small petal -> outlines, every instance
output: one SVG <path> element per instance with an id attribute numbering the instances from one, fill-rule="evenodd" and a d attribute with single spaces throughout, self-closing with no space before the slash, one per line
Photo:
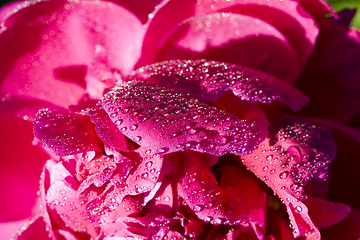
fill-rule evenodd
<path id="1" fill-rule="evenodd" d="M 253 151 L 266 134 L 257 122 L 242 119 L 190 96 L 149 82 L 139 81 L 128 81 L 122 86 L 113 88 L 100 102 L 114 123 L 121 122 L 118 126 L 119 130 L 127 136 L 142 146 L 151 148 L 162 154 L 191 149 L 212 154 L 218 156 L 228 153 L 243 155 Z"/>
<path id="2" fill-rule="evenodd" d="M 87 117 L 73 113 L 68 110 L 59 108 L 45 108 L 40 110 L 36 116 L 34 122 L 34 134 L 37 139 L 44 144 L 46 148 L 47 148 L 57 155 L 62 156 L 72 155 L 78 153 L 82 153 L 95 150 L 97 151 L 101 151 L 101 144 L 97 136 L 93 125 Z"/>
<path id="3" fill-rule="evenodd" d="M 35 217 L 30 221 L 23 226 L 15 235 L 12 239 L 17 240 L 37 239 L 48 240 L 53 240 L 56 238 L 52 238 L 48 231 L 48 226 L 41 215 L 39 215 Z"/>
<path id="4" fill-rule="evenodd" d="M 193 96 L 205 101 L 215 101 L 227 91 L 231 91 L 242 100 L 253 102 L 270 103 L 277 100 L 289 106 L 293 111 L 297 111 L 309 102 L 308 98 L 298 90 L 284 82 L 268 74 L 246 67 L 238 66 L 233 64 L 215 61 L 197 60 L 173 60 L 161 62 L 143 67 L 137 70 L 134 77 L 138 75 L 141 77 L 149 77 L 154 79 L 162 85 L 171 88 L 190 93 Z"/>

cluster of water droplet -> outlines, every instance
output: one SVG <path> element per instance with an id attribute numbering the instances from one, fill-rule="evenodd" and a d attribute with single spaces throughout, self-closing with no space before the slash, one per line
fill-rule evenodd
<path id="1" fill-rule="evenodd" d="M 228 63 L 216 61 L 198 60 L 170 60 L 145 66 L 137 70 L 131 79 L 138 77 L 154 79 L 162 85 L 186 92 L 202 100 L 214 101 L 223 95 L 226 91 L 231 91 L 242 100 L 254 102 L 270 103 L 275 100 L 279 100 L 288 105 L 294 110 L 298 110 L 307 103 L 307 98 L 301 92 L 270 75 L 247 68 Z"/>
<path id="2" fill-rule="evenodd" d="M 229 152 L 238 155 L 248 154 L 255 149 L 263 136 L 256 134 L 257 122 L 248 122 L 224 111 L 190 96 L 189 94 L 159 86 L 154 83 L 139 81 L 129 81 L 122 86 L 116 87 L 106 94 L 101 103 L 104 108 L 114 123 L 119 129 L 125 135 L 141 145 L 154 149 L 163 154 L 178 151 L 182 151 L 190 149 L 219 156 Z"/>
<path id="3" fill-rule="evenodd" d="M 44 108 L 37 113 L 33 123 L 35 137 L 54 153 L 59 156 L 65 156 L 90 151 L 96 149 L 94 138 L 93 138 L 96 134 L 91 123 L 87 118 L 64 109 L 50 108 Z"/>

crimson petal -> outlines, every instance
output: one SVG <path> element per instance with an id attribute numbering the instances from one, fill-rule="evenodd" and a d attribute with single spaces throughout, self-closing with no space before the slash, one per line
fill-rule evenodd
<path id="1" fill-rule="evenodd" d="M 266 73 L 254 70 L 250 68 L 217 61 L 197 60 L 175 60 L 171 61 L 166 61 L 142 67 L 135 72 L 139 75 L 152 78 L 159 82 L 161 85 L 190 93 L 193 96 L 203 100 L 214 101 L 221 97 L 225 92 L 230 91 L 243 100 L 254 102 L 270 103 L 277 100 L 289 106 L 294 111 L 300 110 L 304 105 L 308 104 L 309 100 L 304 94 L 288 84 Z"/>
<path id="2" fill-rule="evenodd" d="M 17 232 L 11 239 L 18 240 L 37 239 L 48 240 L 52 240 L 54 239 L 50 233 L 49 234 L 49 229 L 47 224 L 43 217 L 39 214 L 30 221 Z"/>
<path id="3" fill-rule="evenodd" d="M 35 117 L 34 122 L 34 133 L 35 137 L 54 153 L 59 156 L 64 156 L 96 150 L 100 151 L 101 147 L 101 144 L 97 136 L 93 125 L 87 117 L 73 113 L 68 110 L 60 108 L 44 108 L 39 111 Z"/>
<path id="4" fill-rule="evenodd" d="M 303 189 L 304 184 L 314 177 L 322 180 L 326 179 L 328 167 L 336 152 L 336 147 L 332 139 L 331 132 L 327 129 L 317 127 L 301 119 L 282 116 L 272 120 L 273 131 L 271 130 L 268 138 L 251 154 L 241 158 L 244 165 L 266 183 L 285 203 L 289 214 L 291 224 L 294 228 L 294 235 L 295 237 L 308 235 L 309 239 L 318 239 L 319 233 L 308 215 L 308 211 L 306 207 L 301 201 L 306 199 Z"/>
<path id="5" fill-rule="evenodd" d="M 209 153 L 218 156 L 228 153 L 233 153 L 239 155 L 244 155 L 249 153 L 255 149 L 260 142 L 264 139 L 266 134 L 258 123 L 237 117 L 190 96 L 149 82 L 139 81 L 129 81 L 118 87 L 113 88 L 100 102 L 114 123 L 120 130 L 124 134 L 142 146 L 157 150 L 161 154 L 190 149 L 201 152 Z"/>

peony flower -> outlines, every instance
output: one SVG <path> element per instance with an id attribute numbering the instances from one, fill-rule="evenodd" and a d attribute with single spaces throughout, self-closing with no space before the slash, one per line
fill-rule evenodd
<path id="1" fill-rule="evenodd" d="M 14 232 L 13 239 L 312 239 L 358 239 L 360 223 L 357 170 L 359 154 L 354 152 L 360 141 L 360 133 L 357 122 L 359 109 L 359 32 L 355 29 L 349 30 L 323 15 L 330 13 L 338 17 L 324 1 L 264 1 L 242 0 L 206 1 L 149 0 L 143 1 L 27 1 L 8 5 L 1 11 L 0 58 L 2 142 L 5 147 L 1 173 L 5 197 L 2 203 L 1 227 L 5 240 Z M 38 181 L 40 175 L 40 189 L 37 193 Z"/>

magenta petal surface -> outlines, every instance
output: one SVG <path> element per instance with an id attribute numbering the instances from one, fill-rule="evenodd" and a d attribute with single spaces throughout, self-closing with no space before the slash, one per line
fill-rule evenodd
<path id="1" fill-rule="evenodd" d="M 122 150 L 127 151 L 126 146 L 127 141 L 126 141 L 125 137 L 113 123 L 106 112 L 105 111 L 101 106 L 97 106 L 93 108 L 89 110 L 90 111 L 86 114 L 89 114 L 91 120 L 95 125 L 96 132 L 99 138 L 105 143 L 109 145 L 119 151 Z"/>
<path id="2" fill-rule="evenodd" d="M 136 71 L 135 76 L 151 77 L 164 86 L 186 92 L 202 100 L 211 101 L 215 101 L 227 91 L 231 91 L 242 100 L 254 102 L 270 103 L 277 100 L 289 106 L 293 111 L 297 111 L 309 102 L 308 98 L 302 93 L 290 85 L 268 74 L 245 67 L 239 66 L 232 64 L 215 61 L 197 60 L 170 60 L 142 67 Z"/>
<path id="3" fill-rule="evenodd" d="M 101 152 L 101 144 L 98 139 L 93 125 L 88 117 L 73 113 L 68 110 L 59 108 L 45 108 L 40 110 L 36 116 L 34 122 L 34 133 L 35 137 L 54 153 L 59 156 L 64 156 L 96 150 Z"/>
<path id="4" fill-rule="evenodd" d="M 132 69 L 140 55 L 143 36 L 145 30 L 137 17 L 123 7 L 113 3 L 102 1 L 91 1 L 71 2 L 60 0 L 53 2 L 44 1 L 38 2 L 26 2 L 14 13 L 5 20 L 0 37 L 0 71 L 1 93 L 19 97 L 28 97 L 46 101 L 62 107 L 77 104 L 84 95 L 86 90 L 93 98 L 100 98 L 104 89 L 113 86 L 114 80 L 113 73 L 114 69 L 122 74 L 128 74 Z"/>
<path id="5" fill-rule="evenodd" d="M 48 233 L 49 229 L 47 223 L 41 215 L 38 215 L 32 219 L 28 222 L 16 233 L 12 239 L 17 240 L 40 239 L 43 240 L 55 240 L 49 232 Z"/>
<path id="6" fill-rule="evenodd" d="M 100 196 L 87 204 L 87 210 L 93 219 L 99 219 L 98 212 L 104 210 L 108 212 L 113 212 L 122 202 L 125 196 L 130 195 L 138 195 L 152 190 L 159 179 L 161 169 L 163 161 L 163 157 L 157 154 L 150 149 L 140 148 L 131 153 L 128 153 L 128 157 L 133 161 L 133 165 L 127 176 L 114 176 L 106 191 Z M 105 219 L 109 220 L 106 216 Z"/>
<path id="7" fill-rule="evenodd" d="M 254 150 L 257 146 L 265 137 L 266 133 L 257 122 L 248 121 L 235 116 L 190 96 L 187 94 L 159 86 L 153 83 L 141 81 L 129 81 L 120 86 L 113 89 L 101 100 L 101 104 L 119 130 L 127 136 L 142 146 L 151 148 L 162 154 L 190 149 L 201 152 L 209 153 L 218 156 L 228 153 L 233 153 L 239 155 L 244 155 Z"/>
<path id="8" fill-rule="evenodd" d="M 57 163 L 50 168 L 48 167 L 50 174 L 50 187 L 47 189 L 46 196 L 47 207 L 54 211 L 51 216 L 57 218 L 54 216 L 54 212 L 60 216 L 61 216 L 61 222 L 62 220 L 64 225 L 76 232 L 85 232 L 93 237 L 97 236 L 97 230 L 93 224 L 92 224 L 87 216 L 85 202 L 94 197 L 94 194 L 91 192 L 85 196 L 80 199 L 77 195 L 77 191 L 78 185 L 75 179 L 70 172 L 66 169 L 62 163 Z"/>
<path id="9" fill-rule="evenodd" d="M 252 154 L 241 157 L 243 163 L 251 171 L 261 179 L 284 201 L 294 230 L 293 232 L 295 237 L 308 235 L 314 237 L 308 239 L 317 239 L 319 233 L 309 217 L 306 206 L 302 203 L 306 198 L 303 187 L 310 179 L 315 178 L 322 180 L 327 178 L 328 167 L 336 152 L 336 147 L 332 139 L 331 132 L 327 129 L 316 127 L 308 122 L 300 119 L 282 116 L 271 120 L 273 128 L 269 134 L 269 138 L 264 141 Z"/>

